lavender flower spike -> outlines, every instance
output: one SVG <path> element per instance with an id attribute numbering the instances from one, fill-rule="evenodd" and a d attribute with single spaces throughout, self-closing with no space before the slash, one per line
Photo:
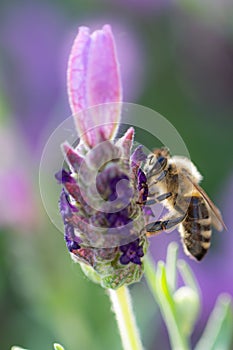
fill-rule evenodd
<path id="1" fill-rule="evenodd" d="M 88 27 L 80 27 L 72 48 L 68 64 L 67 79 L 69 100 L 71 109 L 74 116 L 77 129 L 85 144 L 91 148 L 101 141 L 114 138 L 117 131 L 117 124 L 120 120 L 122 95 L 121 82 L 118 60 L 117 61 L 114 39 L 109 25 L 105 25 L 101 30 L 97 30 L 91 34 Z M 109 105 L 104 105 L 112 102 L 111 109 L 111 113 L 109 113 Z M 87 109 L 94 106 L 99 106 L 93 109 Z M 95 127 L 97 122 L 97 125 L 104 124 L 100 127 Z"/>
<path id="2" fill-rule="evenodd" d="M 121 91 L 120 74 L 111 30 L 109 26 L 104 26 L 102 30 L 95 31 L 91 36 L 88 28 L 81 27 L 75 41 L 70 56 L 68 68 L 68 92 L 72 111 L 81 141 L 75 149 L 66 142 L 61 145 L 69 170 L 64 169 L 58 172 L 55 177 L 63 187 L 59 202 L 60 211 L 64 224 L 65 239 L 67 247 L 73 260 L 81 265 L 83 271 L 90 279 L 106 288 L 116 289 L 125 284 L 129 284 L 139 280 L 143 273 L 143 261 L 148 245 L 145 228 L 144 209 L 148 194 L 147 179 L 141 168 L 144 157 L 141 150 L 135 152 L 131 156 L 134 137 L 134 128 L 129 128 L 122 137 L 115 141 L 114 137 L 120 120 L 121 106 Z"/>

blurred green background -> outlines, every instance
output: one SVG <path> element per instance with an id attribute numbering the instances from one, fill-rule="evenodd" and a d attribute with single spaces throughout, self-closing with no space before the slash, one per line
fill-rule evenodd
<path id="1" fill-rule="evenodd" d="M 121 349 L 119 336 L 108 298 L 104 290 L 88 281 L 77 266 L 72 263 L 61 234 L 50 221 L 42 205 L 38 182 L 39 164 L 43 148 L 49 135 L 59 123 L 70 115 L 66 90 L 66 66 L 70 47 L 80 25 L 86 25 L 95 29 L 106 23 L 111 24 L 116 40 L 121 67 L 125 101 L 145 105 L 159 112 L 171 122 L 182 136 L 190 152 L 191 157 L 204 176 L 203 186 L 221 209 L 229 231 L 214 234 L 212 248 L 203 262 L 198 264 L 186 258 L 180 248 L 180 257 L 187 259 L 194 270 L 201 287 L 203 298 L 203 309 L 193 337 L 194 344 L 199 337 L 219 292 L 233 293 L 232 229 L 233 225 L 233 163 L 232 158 L 233 118 L 233 3 L 229 0 L 196 1 L 192 0 L 121 0 L 11 1 L 1 0 L 0 11 L 0 142 L 1 150 L 0 179 L 0 350 L 8 350 L 14 343 L 33 350 L 50 350 L 54 341 L 60 342 L 68 350 L 79 349 L 90 350 Z M 169 349 L 168 337 L 159 313 L 144 280 L 130 287 L 138 322 L 146 349 Z M 151 252 L 155 260 L 164 259 L 168 242 L 172 240 L 179 240 L 178 233 L 151 238 Z"/>

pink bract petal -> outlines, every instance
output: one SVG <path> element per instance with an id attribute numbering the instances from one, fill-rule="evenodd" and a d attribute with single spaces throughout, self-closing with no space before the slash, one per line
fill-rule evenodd
<path id="1" fill-rule="evenodd" d="M 89 28 L 84 27 L 80 27 L 78 34 L 75 40 L 69 57 L 67 74 L 68 94 L 71 109 L 73 114 L 79 113 L 81 111 L 87 108 L 85 98 L 85 83 L 84 75 L 86 74 L 87 56 L 88 47 L 90 43 L 90 39 Z"/>
<path id="2" fill-rule="evenodd" d="M 84 158 L 67 143 L 69 142 L 66 142 L 61 145 L 61 147 L 67 162 L 69 165 L 71 169 L 78 172 L 80 167 L 82 163 Z"/>
<path id="3" fill-rule="evenodd" d="M 69 59 L 67 76 L 68 82 L 68 92 L 71 109 L 75 119 L 76 126 L 81 137 L 85 144 L 92 148 L 100 142 L 109 139 L 114 138 L 118 128 L 118 124 L 120 120 L 122 95 L 121 80 L 118 61 L 117 59 L 114 40 L 110 26 L 106 25 L 102 29 L 94 32 L 90 35 L 89 29 L 85 27 L 81 27 L 73 45 Z"/>
<path id="4" fill-rule="evenodd" d="M 130 127 L 121 138 L 117 140 L 116 145 L 121 148 L 123 152 L 123 156 L 127 159 L 131 158 L 130 157 L 131 149 L 133 144 L 134 136 L 135 132 L 133 127 Z"/>
<path id="5" fill-rule="evenodd" d="M 133 127 L 130 127 L 125 133 L 120 140 L 124 141 L 123 142 L 128 140 L 132 142 L 131 143 L 133 142 L 135 131 Z"/>

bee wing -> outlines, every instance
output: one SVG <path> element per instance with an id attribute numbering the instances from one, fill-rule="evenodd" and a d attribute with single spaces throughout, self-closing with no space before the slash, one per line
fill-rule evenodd
<path id="1" fill-rule="evenodd" d="M 227 228 L 224 222 L 221 214 L 219 210 L 212 201 L 206 193 L 198 184 L 194 183 L 190 177 L 188 177 L 188 178 L 197 191 L 201 194 L 208 204 L 211 210 L 212 221 L 213 225 L 218 231 L 222 231 L 223 229 L 227 230 Z"/>

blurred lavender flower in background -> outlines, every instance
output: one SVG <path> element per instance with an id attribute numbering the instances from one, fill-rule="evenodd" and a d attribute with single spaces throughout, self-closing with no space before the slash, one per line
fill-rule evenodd
<path id="1" fill-rule="evenodd" d="M 5 156 L 1 158 L 0 177 L 0 228 L 5 227 L 9 227 L 21 232 L 27 231 L 33 227 L 37 220 L 38 216 L 37 214 L 35 197 L 33 194 L 33 187 L 31 175 L 27 172 L 27 162 L 29 165 L 29 159 L 26 154 L 23 144 L 18 135 L 11 127 L 4 124 L 0 124 L 0 149 L 6 151 Z M 21 159 L 25 159 L 22 164 Z"/>
<path id="2" fill-rule="evenodd" d="M 17 5 L 8 8 L 0 25 L 0 32 L 2 56 L 4 67 L 2 74 L 4 83 L 6 98 L 11 101 L 11 109 L 16 116 L 17 127 L 19 127 L 23 133 L 30 146 L 31 151 L 37 150 L 39 146 L 41 135 L 49 122 L 50 117 L 59 99 L 64 93 L 64 82 L 60 77 L 60 68 L 61 44 L 64 33 L 65 22 L 57 8 L 41 3 L 24 1 L 23 4 Z M 61 114 L 57 115 L 55 119 L 59 119 L 59 115 L 65 116 L 69 109 L 63 106 Z"/>

